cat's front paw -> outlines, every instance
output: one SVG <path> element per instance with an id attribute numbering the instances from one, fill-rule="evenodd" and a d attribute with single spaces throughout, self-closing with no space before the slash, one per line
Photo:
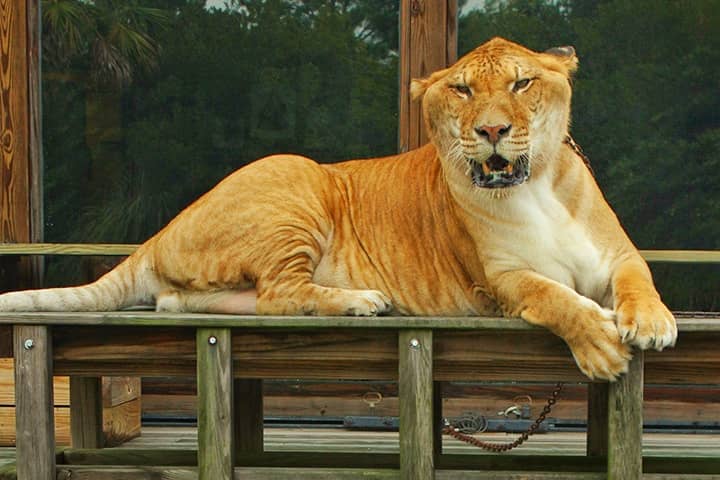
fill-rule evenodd
<path id="1" fill-rule="evenodd" d="M 669 346 L 674 346 L 677 338 L 677 328 L 674 316 L 660 300 L 655 298 L 631 298 L 623 301 L 616 310 L 617 329 L 623 342 L 644 349 L 653 348 L 660 351 Z"/>

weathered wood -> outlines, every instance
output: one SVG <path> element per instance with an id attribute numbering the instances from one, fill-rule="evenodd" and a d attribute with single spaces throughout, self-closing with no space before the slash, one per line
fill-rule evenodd
<path id="1" fill-rule="evenodd" d="M 141 435 L 141 424 L 142 404 L 141 397 L 118 405 L 103 408 L 103 442 L 106 447 L 118 446 Z"/>
<path id="2" fill-rule="evenodd" d="M 424 128 L 420 103 L 412 100 L 410 96 L 410 83 L 413 78 L 421 78 L 445 67 L 454 61 L 457 55 L 457 29 L 453 28 L 457 21 L 457 1 L 453 0 L 448 2 L 407 0 L 401 0 L 400 5 L 400 95 L 399 128 L 399 150 L 406 151 L 416 148 L 427 142 L 427 135 Z"/>
<path id="3" fill-rule="evenodd" d="M 55 480 L 55 438 L 53 408 L 52 375 L 52 343 L 48 326 L 30 326 L 18 325 L 14 329 L 15 375 L 17 415 L 16 421 L 17 441 L 17 468 L 19 479 Z"/>
<path id="4" fill-rule="evenodd" d="M 396 377 L 397 348 L 393 345 L 396 333 L 375 327 L 355 329 L 333 328 L 331 321 L 327 328 L 304 329 L 271 328 L 261 331 L 251 328 L 234 328 L 233 355 L 236 366 L 236 376 L 246 378 L 287 378 L 292 370 L 294 378 L 319 379 L 365 379 L 392 380 Z M 501 381 L 511 378 L 517 381 L 586 381 L 578 370 L 565 344 L 557 337 L 542 329 L 514 330 L 491 330 L 486 327 L 473 330 L 437 330 L 435 334 L 436 352 L 434 369 L 435 381 Z M 99 369 L 109 375 L 150 376 L 193 376 L 195 372 L 194 339 L 187 328 L 163 328 L 100 326 L 94 327 L 56 327 L 56 374 L 91 375 Z M 704 319 L 708 331 L 683 331 L 684 322 L 679 321 L 681 340 L 675 348 L 659 352 L 647 352 L 647 383 L 674 384 L 707 384 L 720 383 L 720 351 L 716 347 L 719 336 L 714 329 L 720 322 Z M 413 325 L 392 317 L 387 320 L 389 324 Z M 427 324 L 438 324 L 437 319 L 431 319 Z M 204 316 L 195 316 L 194 323 Z"/>
<path id="5" fill-rule="evenodd" d="M 607 466 L 608 480 L 636 480 L 642 477 L 642 444 L 643 422 L 642 412 L 644 356 L 643 351 L 635 351 L 629 367 L 629 371 L 615 382 L 609 385 L 608 404 L 608 431 Z"/>
<path id="6" fill-rule="evenodd" d="M 0 243 L 0 255 L 64 255 L 87 256 L 103 255 L 104 256 L 124 256 L 132 254 L 138 247 L 138 245 L 130 244 L 95 244 L 49 243 Z"/>
<path id="7" fill-rule="evenodd" d="M 76 448 L 101 448 L 103 444 L 103 420 L 102 381 L 100 377 L 78 377 L 72 376 L 70 380 L 70 399 L 71 433 L 72 446 Z"/>
<path id="8" fill-rule="evenodd" d="M 15 406 L 14 367 L 12 358 L 0 358 L 0 406 Z M 68 406 L 70 401 L 69 394 L 69 378 L 64 376 L 53 377 L 53 383 L 54 405 L 57 407 Z"/>
<path id="9" fill-rule="evenodd" d="M 141 379 L 138 377 L 102 377 L 102 389 L 103 407 L 113 407 L 136 399 L 141 396 Z"/>
<path id="10" fill-rule="evenodd" d="M 16 409 L 13 405 L 12 407 L 0 407 L 0 447 L 10 447 L 16 445 Z M 56 407 L 54 410 L 55 440 L 57 445 L 71 445 L 70 432 L 70 412 L 69 407 Z"/>
<path id="11" fill-rule="evenodd" d="M 433 406 L 433 333 L 429 330 L 406 330 L 400 332 L 398 336 L 399 366 L 400 452 L 400 470 L 402 480 L 430 480 L 434 478 L 434 458 L 435 454 L 433 421 L 434 417 Z"/>
<path id="12" fill-rule="evenodd" d="M 263 434 L 264 422 L 263 399 L 263 382 L 259 379 L 234 379 L 234 407 L 235 444 L 238 454 L 247 453 L 259 453 L 263 451 Z"/>
<path id="13" fill-rule="evenodd" d="M 233 416 L 233 371 L 231 353 L 232 344 L 231 331 L 226 329 L 198 328 L 197 333 L 197 359 L 198 405 L 198 471 L 200 480 L 231 480 L 235 454 Z"/>
<path id="14" fill-rule="evenodd" d="M 607 383 L 588 383 L 587 411 L 587 455 L 592 456 L 607 456 L 608 450 L 608 417 L 609 387 Z"/>

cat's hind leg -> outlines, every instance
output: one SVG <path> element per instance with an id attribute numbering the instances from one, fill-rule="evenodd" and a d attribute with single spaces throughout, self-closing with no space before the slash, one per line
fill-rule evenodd
<path id="1" fill-rule="evenodd" d="M 256 314 L 257 293 L 255 289 L 239 290 L 199 291 L 167 290 L 157 295 L 156 304 L 156 310 L 160 312 L 185 312 L 252 315 Z"/>

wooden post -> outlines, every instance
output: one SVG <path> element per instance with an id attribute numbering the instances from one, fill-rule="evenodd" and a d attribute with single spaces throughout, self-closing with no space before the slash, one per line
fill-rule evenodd
<path id="1" fill-rule="evenodd" d="M 16 455 L 17 475 L 19 479 L 46 480 L 55 480 L 55 439 L 52 373 L 52 345 L 49 327 L 17 325 L 14 329 L 14 341 L 16 416 L 16 441 L 17 451 Z"/>
<path id="2" fill-rule="evenodd" d="M 231 330 L 226 328 L 198 328 L 196 336 L 197 358 L 198 416 L 198 472 L 200 480 L 232 480 L 234 463 L 233 424 L 233 385 L 231 347 Z"/>
<path id="3" fill-rule="evenodd" d="M 262 379 L 234 379 L 234 417 L 236 450 L 236 454 L 263 453 L 263 431 L 264 423 L 263 400 Z"/>
<path id="4" fill-rule="evenodd" d="M 457 58 L 457 0 L 438 1 L 434 0 L 401 0 L 400 7 L 400 100 L 399 151 L 404 152 L 421 146 L 428 141 L 424 127 L 420 102 L 411 101 L 409 88 L 412 78 L 422 78 L 455 62 Z"/>
<path id="5" fill-rule="evenodd" d="M 399 362 L 400 464 L 400 478 L 404 480 L 434 480 L 434 453 L 435 455 L 433 422 L 434 416 L 433 407 L 432 330 L 404 330 L 399 333 Z"/>
<path id="6" fill-rule="evenodd" d="M 639 480 L 642 476 L 642 444 L 643 422 L 642 408 L 643 396 L 643 385 L 644 353 L 638 350 L 634 352 L 634 356 L 630 364 L 628 373 L 609 385 L 608 420 L 608 480 Z"/>
<path id="7" fill-rule="evenodd" d="M 70 376 L 70 422 L 72 447 L 77 448 L 103 448 L 103 416 L 102 383 L 101 377 L 84 377 Z"/>
<path id="8" fill-rule="evenodd" d="M 40 72 L 39 53 L 40 31 L 39 0 L 0 0 L 0 57 L 0 150 L 0 242 L 16 242 L 41 241 L 43 232 L 41 187 L 42 183 L 40 119 Z M 11 257 L 4 257 L 0 266 L 4 274 L 0 281 L 0 287 L 4 290 L 33 286 L 32 274 L 36 283 L 41 272 L 41 259 L 32 262 Z"/>
<path id="9" fill-rule="evenodd" d="M 609 383 L 588 383 L 588 392 L 587 433 L 586 447 L 587 455 L 591 456 L 606 457 L 608 452 L 608 419 Z"/>

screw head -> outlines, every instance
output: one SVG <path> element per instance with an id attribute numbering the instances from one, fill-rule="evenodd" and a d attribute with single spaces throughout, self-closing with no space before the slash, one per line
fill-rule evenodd
<path id="1" fill-rule="evenodd" d="M 214 336 L 210 336 L 208 339 L 208 343 L 211 345 L 216 345 L 218 341 L 216 337 Z"/>
<path id="2" fill-rule="evenodd" d="M 26 339 L 23 344 L 24 349 L 28 350 L 32 349 L 35 345 L 34 344 L 34 340 L 32 339 Z"/>
<path id="3" fill-rule="evenodd" d="M 419 349 L 420 347 L 420 342 L 418 339 L 414 338 L 410 340 L 409 343 L 410 348 L 415 349 Z"/>

